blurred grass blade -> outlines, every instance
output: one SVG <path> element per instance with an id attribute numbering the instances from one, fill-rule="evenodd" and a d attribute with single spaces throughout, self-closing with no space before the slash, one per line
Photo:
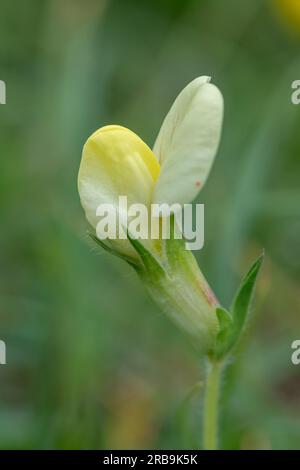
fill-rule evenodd
<path id="1" fill-rule="evenodd" d="M 132 238 L 128 231 L 127 232 L 127 236 L 129 241 L 135 250 L 137 251 L 141 258 L 143 262 L 146 269 L 152 272 L 152 274 L 156 273 L 158 275 L 166 275 L 166 273 L 163 267 L 160 263 L 146 248 L 142 243 L 135 238 Z"/>
<path id="2" fill-rule="evenodd" d="M 257 259 L 251 267 L 246 276 L 244 277 L 235 297 L 231 308 L 230 310 L 232 314 L 233 322 L 232 328 L 232 332 L 229 339 L 228 346 L 228 350 L 235 346 L 241 334 L 249 313 L 255 285 L 256 280 L 264 258 L 264 253 Z"/>
<path id="3" fill-rule="evenodd" d="M 236 295 L 230 310 L 231 310 L 233 318 L 233 323 L 235 328 L 239 331 L 241 330 L 245 322 L 251 303 L 254 288 L 256 279 L 264 258 L 264 253 L 262 253 L 258 259 L 254 263 L 251 267 L 247 274 L 244 278 Z"/>

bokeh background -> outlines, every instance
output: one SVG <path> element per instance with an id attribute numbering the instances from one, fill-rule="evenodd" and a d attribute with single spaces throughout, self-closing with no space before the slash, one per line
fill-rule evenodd
<path id="1" fill-rule="evenodd" d="M 252 320 L 237 356 L 224 375 L 220 437 L 222 449 L 300 449 L 300 366 L 291 365 L 291 341 L 300 338 L 300 184 L 300 106 L 291 105 L 291 83 L 300 77 L 300 9 L 298 0 L 221 0 L 104 0 L 28 0 L 24 2 L 0 1 L 0 78 L 7 83 L 7 105 L 0 105 L 0 218 L 0 337 L 7 343 L 7 365 L 0 366 L 0 448 L 40 449 L 163 448 L 198 448 L 201 444 L 201 420 L 203 367 L 192 347 L 148 297 L 132 270 L 124 263 L 93 246 L 86 235 L 87 226 L 77 195 L 76 181 L 83 143 L 91 132 L 104 124 L 119 123 L 136 131 L 151 147 L 163 119 L 177 93 L 197 75 L 211 75 L 224 94 L 226 111 L 221 146 L 209 181 L 197 200 L 206 204 L 206 245 L 196 258 L 221 301 L 227 306 L 244 272 L 265 247 L 266 261 L 258 283 Z"/>

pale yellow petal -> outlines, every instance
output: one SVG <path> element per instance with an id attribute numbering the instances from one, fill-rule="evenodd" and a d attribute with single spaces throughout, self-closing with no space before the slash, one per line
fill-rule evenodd
<path id="1" fill-rule="evenodd" d="M 159 164 L 151 149 L 133 132 L 121 126 L 113 125 L 102 127 L 90 136 L 84 146 L 78 178 L 78 186 L 81 203 L 85 211 L 86 216 L 90 224 L 95 228 L 99 219 L 96 214 L 97 209 L 100 204 L 108 203 L 118 207 L 119 196 L 127 196 L 128 204 L 141 203 L 150 206 L 154 185 L 159 174 L 160 168 Z M 132 251 L 127 241 L 120 243 L 125 246 L 125 250 Z"/>

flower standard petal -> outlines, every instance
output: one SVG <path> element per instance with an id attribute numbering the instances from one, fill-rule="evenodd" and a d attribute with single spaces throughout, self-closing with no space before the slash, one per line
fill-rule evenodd
<path id="1" fill-rule="evenodd" d="M 220 139 L 223 113 L 223 98 L 217 87 L 209 83 L 209 77 L 199 77 L 191 82 L 178 96 L 166 117 L 163 123 L 155 143 L 153 151 L 160 161 L 161 170 L 154 193 L 153 202 L 161 204 L 166 203 L 171 204 L 175 203 L 184 204 L 193 200 L 206 181 L 216 153 Z"/>

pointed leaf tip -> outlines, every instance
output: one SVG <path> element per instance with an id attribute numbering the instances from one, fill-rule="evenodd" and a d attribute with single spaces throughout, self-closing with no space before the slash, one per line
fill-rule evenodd
<path id="1" fill-rule="evenodd" d="M 251 303 L 257 277 L 261 267 L 264 257 L 264 251 L 253 264 L 243 279 L 235 296 L 229 312 L 222 308 L 217 308 L 216 312 L 219 322 L 219 332 L 217 336 L 215 348 L 213 352 L 213 356 L 219 359 L 228 354 L 234 347 L 237 343 L 242 333 L 250 312 Z"/>

